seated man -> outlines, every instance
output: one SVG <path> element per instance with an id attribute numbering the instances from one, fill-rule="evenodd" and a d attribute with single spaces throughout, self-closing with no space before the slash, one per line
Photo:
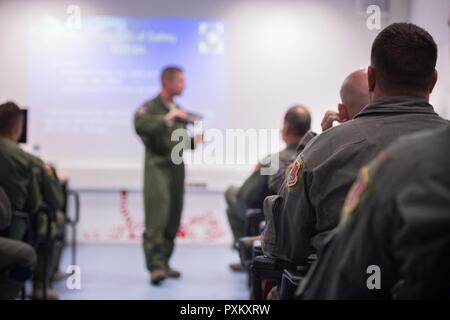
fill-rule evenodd
<path id="1" fill-rule="evenodd" d="M 303 298 L 312 299 L 450 299 L 450 184 L 450 124 L 442 129 L 412 135 L 398 140 L 368 165 L 361 169 L 359 176 L 348 193 L 342 212 L 341 223 L 329 237 L 321 255 L 309 277 L 301 287 Z"/>
<path id="2" fill-rule="evenodd" d="M 364 70 L 357 70 L 348 76 L 344 81 L 340 90 L 340 95 L 342 103 L 338 103 L 338 111 L 329 110 L 325 114 L 322 120 L 321 126 L 323 132 L 333 126 L 333 122 L 343 123 L 351 119 L 366 106 L 369 101 L 367 82 L 367 72 Z M 306 146 L 317 134 L 312 131 L 309 131 L 300 142 L 297 148 L 295 156 L 289 161 L 280 163 L 280 168 L 276 174 L 269 176 L 269 188 L 272 194 L 278 194 L 283 183 L 289 166 L 294 163 L 296 158 L 303 150 Z"/>
<path id="3" fill-rule="evenodd" d="M 449 123 L 438 116 L 428 102 L 430 94 L 437 80 L 437 73 L 435 69 L 437 54 L 437 46 L 429 33 L 416 25 L 404 23 L 396 23 L 385 28 L 374 41 L 371 54 L 371 64 L 368 69 L 368 80 L 371 102 L 351 120 L 339 126 L 327 130 L 311 141 L 297 158 L 290 171 L 279 195 L 266 198 L 264 205 L 266 224 L 262 242 L 263 251 L 268 256 L 288 261 L 296 265 L 305 265 L 310 254 L 316 252 L 326 234 L 338 224 L 341 209 L 347 192 L 357 175 L 359 168 L 370 160 L 391 142 L 402 135 L 432 128 L 445 126 Z"/>
<path id="4" fill-rule="evenodd" d="M 317 134 L 310 130 L 305 134 L 303 138 L 297 146 L 295 154 L 289 161 L 280 161 L 279 169 L 276 173 L 268 177 L 268 188 L 270 194 L 277 194 L 280 189 L 285 178 L 286 172 L 291 164 L 294 162 L 299 153 L 301 153 L 305 147 Z"/>
<path id="5" fill-rule="evenodd" d="M 367 72 L 364 70 L 357 70 L 346 77 L 340 89 L 341 103 L 338 104 L 338 111 L 327 111 L 324 116 L 321 124 L 323 132 L 332 127 L 334 121 L 342 123 L 351 119 L 366 106 L 369 100 L 367 80 Z M 290 166 L 294 164 L 297 157 L 311 140 L 317 135 L 313 131 L 308 131 L 303 138 L 297 147 L 295 156 L 288 161 L 284 162 L 280 162 L 280 166 L 277 173 L 268 177 L 270 194 L 277 194 L 280 190 L 283 184 L 287 172 Z M 254 240 L 261 238 L 259 237 L 243 238 L 240 243 L 242 247 L 240 250 L 241 260 L 249 260 L 245 258 L 251 257 L 252 249 Z"/>
<path id="6" fill-rule="evenodd" d="M 54 219 L 50 223 L 52 231 L 50 235 L 50 240 L 45 247 L 47 258 L 45 281 L 49 284 L 54 274 L 58 267 L 60 252 L 60 246 L 56 238 L 63 231 L 64 225 L 64 216 L 59 212 L 62 208 L 64 203 L 64 197 L 62 188 L 55 171 L 52 167 L 41 159 L 31 154 L 27 154 L 30 159 L 40 192 L 43 201 L 55 215 Z M 44 273 L 43 262 L 41 262 L 42 254 L 38 258 L 38 266 L 33 281 L 33 298 L 40 300 L 43 296 L 42 286 Z M 47 297 L 51 299 L 58 299 L 58 293 L 52 289 L 47 289 Z M 42 221 L 40 225 L 45 225 L 46 221 Z"/>
<path id="7" fill-rule="evenodd" d="M 338 111 L 327 111 L 322 120 L 321 126 L 323 131 L 330 129 L 335 121 L 342 123 L 346 122 L 351 119 L 367 105 L 369 98 L 367 80 L 367 72 L 364 70 L 357 70 L 348 75 L 341 86 L 340 94 L 341 98 L 341 103 L 338 104 Z M 278 191 L 282 192 L 283 182 L 285 181 L 286 169 L 291 170 L 287 167 L 283 168 L 280 165 L 280 169 L 277 174 L 270 177 L 272 185 L 278 186 Z M 310 130 L 297 148 L 297 154 L 294 159 L 291 160 L 291 166 L 295 165 L 295 161 L 297 157 L 316 135 Z M 250 257 L 251 249 L 252 243 L 241 241 L 241 244 L 245 244 L 247 247 L 247 251 L 240 250 L 241 255 L 246 258 Z M 271 289 L 271 297 L 279 295 L 277 286 Z"/>
<path id="8" fill-rule="evenodd" d="M 286 144 L 286 148 L 278 153 L 269 156 L 263 161 L 264 165 L 258 164 L 253 172 L 246 180 L 241 187 L 232 186 L 227 189 L 225 193 L 225 197 L 227 204 L 227 214 L 233 235 L 235 244 L 237 244 L 238 240 L 245 236 L 245 226 L 246 210 L 249 208 L 261 208 L 265 197 L 273 193 L 269 189 L 268 181 L 269 177 L 261 172 L 262 168 L 266 167 L 270 167 L 271 162 L 276 156 L 280 166 L 284 166 L 291 161 L 292 157 L 296 154 L 296 147 L 310 129 L 311 118 L 308 109 L 303 106 L 293 106 L 287 112 L 284 118 L 283 126 L 280 131 L 282 139 Z M 229 266 L 235 270 L 240 270 L 240 264 L 233 264 Z"/>
<path id="9" fill-rule="evenodd" d="M 33 248 L 27 244 L 23 242 L 2 237 L 0 237 L 0 300 L 13 299 L 17 297 L 23 285 L 24 281 L 30 277 L 35 266 L 37 257 Z M 8 199 L 2 188 L 0 186 L 0 232 L 6 229 L 10 224 L 12 217 L 12 210 Z"/>
<path id="10" fill-rule="evenodd" d="M 21 149 L 17 143 L 21 135 L 23 123 L 22 114 L 18 106 L 11 102 L 0 105 L 0 187 L 2 187 L 9 199 L 13 210 L 34 214 L 37 212 L 42 203 L 42 199 L 36 177 L 33 171 L 33 167 L 32 162 L 28 154 Z M 22 219 L 13 219 L 10 228 L 10 238 L 18 240 L 22 240 L 26 231 L 26 226 Z"/>
<path id="11" fill-rule="evenodd" d="M 33 215 L 37 213 L 40 207 L 44 202 L 54 211 L 58 210 L 62 205 L 62 191 L 56 179 L 51 171 L 41 160 L 23 151 L 17 143 L 20 138 L 23 124 L 22 115 L 19 107 L 11 101 L 0 106 L 0 187 L 2 187 L 10 200 L 13 210 L 25 212 Z M 21 219 L 13 219 L 9 231 L 8 237 L 17 240 L 23 240 L 26 230 L 25 222 Z M 43 292 L 40 286 L 43 281 L 41 269 L 38 269 L 34 281 L 34 291 L 33 296 L 38 299 L 43 296 Z M 52 257 L 56 255 L 57 249 L 54 245 L 54 238 L 46 249 L 50 258 L 48 260 L 51 264 L 47 270 L 54 270 L 54 265 Z M 47 293 L 48 298 L 55 300 L 58 296 L 55 290 L 49 289 Z M 42 230 L 41 226 L 46 226 L 45 221 L 36 221 L 36 229 Z M 43 265 L 39 263 L 39 268 Z M 41 254 L 39 258 L 43 258 Z"/>

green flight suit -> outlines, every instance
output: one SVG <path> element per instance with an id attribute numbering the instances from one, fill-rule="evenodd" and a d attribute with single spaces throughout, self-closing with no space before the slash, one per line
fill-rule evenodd
<path id="1" fill-rule="evenodd" d="M 25 212 L 31 214 L 35 214 L 42 202 L 42 199 L 36 176 L 33 172 L 33 166 L 30 157 L 20 148 L 18 144 L 4 138 L 0 138 L 0 185 L 5 192 L 11 204 L 12 210 Z M 23 240 L 26 232 L 26 223 L 20 218 L 13 217 L 10 228 L 8 237 L 17 240 Z"/>
<path id="2" fill-rule="evenodd" d="M 443 128 L 414 134 L 399 139 L 382 152 L 371 162 L 362 168 L 358 177 L 348 193 L 342 210 L 340 223 L 326 240 L 321 250 L 321 257 L 312 268 L 299 290 L 301 297 L 305 299 L 422 299 L 450 299 L 450 124 Z M 368 288 L 368 282 L 374 271 L 368 272 L 368 266 L 377 266 L 379 270 L 379 288 Z"/>
<path id="3" fill-rule="evenodd" d="M 0 186 L 3 190 L 10 204 L 13 211 L 19 211 L 35 215 L 42 201 L 36 177 L 33 171 L 33 167 L 29 157 L 17 144 L 7 139 L 0 138 Z M 2 298 L 14 298 L 20 289 L 22 284 L 9 276 L 8 269 L 16 266 L 20 266 L 33 269 L 35 265 L 36 254 L 32 248 L 23 242 L 27 229 L 26 223 L 23 219 L 12 216 L 4 227 L 9 226 L 9 230 L 3 230 L 2 233 L 7 238 L 1 238 L 0 248 L 2 265 L 3 272 L 0 277 L 1 295 Z"/>
<path id="4" fill-rule="evenodd" d="M 17 297 L 23 285 L 24 280 L 28 277 L 23 273 L 31 274 L 36 262 L 36 254 L 33 248 L 24 242 L 10 239 L 4 237 L 0 237 L 0 300 L 13 299 Z M 8 198 L 2 188 L 0 186 L 0 231 L 2 231 L 10 225 L 12 216 L 11 206 Z"/>
<path id="5" fill-rule="evenodd" d="M 165 115 L 171 110 L 158 95 L 157 97 L 145 103 L 136 113 L 134 118 L 135 130 L 140 137 L 145 147 L 144 199 L 145 217 L 145 230 L 143 236 L 143 242 L 147 268 L 150 271 L 158 269 L 165 269 L 169 267 L 169 260 L 173 252 L 175 238 L 179 227 L 183 205 L 185 170 L 184 163 L 175 164 L 171 158 L 172 150 L 180 142 L 171 140 L 172 133 L 178 129 L 185 129 L 185 124 L 176 121 L 169 127 L 163 120 Z M 184 135 L 183 140 L 189 142 L 193 148 L 191 139 Z"/>
<path id="6" fill-rule="evenodd" d="M 64 204 L 64 197 L 61 185 L 53 170 L 47 167 L 43 160 L 31 154 L 27 154 L 30 158 L 34 174 L 35 174 L 42 198 L 45 203 L 57 216 L 62 214 L 59 212 Z M 57 218 L 50 222 L 50 242 L 41 250 L 45 250 L 47 254 L 47 270 L 46 279 L 49 282 L 52 275 L 57 267 L 62 247 L 56 236 L 62 233 L 64 226 L 64 219 Z M 35 286 L 39 287 L 42 282 L 43 275 L 44 277 L 42 255 L 38 255 L 38 264 L 34 279 Z M 45 236 L 47 229 L 47 222 L 44 215 L 40 215 L 42 219 L 38 223 L 38 229 L 41 233 L 41 236 Z"/>
<path id="7" fill-rule="evenodd" d="M 449 122 L 441 118 L 435 113 L 433 108 L 426 100 L 415 97 L 384 97 L 370 103 L 351 120 L 343 124 L 325 131 L 308 143 L 302 153 L 300 153 L 290 170 L 278 195 L 266 198 L 264 202 L 264 211 L 266 224 L 261 243 L 264 254 L 276 259 L 286 260 L 296 265 L 304 265 L 309 255 L 318 251 L 326 235 L 339 223 L 340 212 L 347 193 L 362 166 L 369 162 L 393 140 L 407 134 L 433 128 L 448 126 Z"/>
<path id="8" fill-rule="evenodd" d="M 271 175 L 263 175 L 261 169 L 264 168 L 269 168 L 272 163 L 272 159 L 278 158 L 277 162 L 279 166 L 283 166 L 291 160 L 296 154 L 296 148 L 298 143 L 293 143 L 286 146 L 286 148 L 277 153 L 269 155 L 261 162 L 265 164 L 264 165 L 253 171 L 240 187 L 234 186 L 229 186 L 225 192 L 225 199 L 227 206 L 226 212 L 230 226 L 233 235 L 234 243 L 237 244 L 239 239 L 246 236 L 245 224 L 246 218 L 246 213 L 247 209 L 262 209 L 264 198 L 275 193 L 270 188 L 269 182 L 271 178 Z"/>

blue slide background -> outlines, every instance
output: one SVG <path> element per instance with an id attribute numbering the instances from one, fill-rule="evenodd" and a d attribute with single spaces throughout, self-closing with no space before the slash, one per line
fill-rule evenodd
<path id="1" fill-rule="evenodd" d="M 95 166 L 130 164 L 141 163 L 142 146 L 135 135 L 132 120 L 135 110 L 145 101 L 156 95 L 159 90 L 159 73 L 162 67 L 169 64 L 181 65 L 185 71 L 187 88 L 178 101 L 185 109 L 205 115 L 205 128 L 225 128 L 225 42 L 223 22 L 187 19 L 163 19 L 120 17 L 94 17 L 82 19 L 81 29 L 71 29 L 64 22 L 48 19 L 35 26 L 30 34 L 28 76 L 29 140 L 32 145 L 39 145 L 42 155 L 61 164 Z"/>

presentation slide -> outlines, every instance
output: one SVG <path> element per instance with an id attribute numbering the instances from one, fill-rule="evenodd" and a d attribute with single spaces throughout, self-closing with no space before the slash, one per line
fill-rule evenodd
<path id="1" fill-rule="evenodd" d="M 177 100 L 184 109 L 204 115 L 204 128 L 225 128 L 225 27 L 223 22 L 193 19 L 112 17 L 83 17 L 79 28 L 71 28 L 63 21 L 47 18 L 35 25 L 30 33 L 29 44 L 27 106 L 29 113 L 28 143 L 33 149 L 38 150 L 43 157 L 60 165 L 69 167 L 110 168 L 142 165 L 143 146 L 135 133 L 133 125 L 133 115 L 142 103 L 156 96 L 160 89 L 160 70 L 167 65 L 181 66 L 185 70 L 186 84 L 185 93 Z"/>

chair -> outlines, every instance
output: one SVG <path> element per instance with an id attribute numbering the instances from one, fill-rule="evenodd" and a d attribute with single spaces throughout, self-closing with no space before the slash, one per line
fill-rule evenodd
<path id="1" fill-rule="evenodd" d="M 33 238 L 34 238 L 30 216 L 28 213 L 26 213 L 18 211 L 14 211 L 13 216 L 24 221 L 26 225 L 26 231 L 25 238 L 22 240 L 26 243 L 34 247 L 34 243 Z M 21 274 L 20 275 L 16 274 L 14 276 L 16 279 L 24 283 L 28 280 L 31 279 L 32 275 L 33 275 L 32 270 L 28 270 L 27 274 L 21 272 Z M 21 299 L 24 300 L 26 299 L 26 289 L 25 285 L 23 285 L 21 295 Z"/>
<path id="2" fill-rule="evenodd" d="M 262 231 L 261 229 L 261 225 L 264 221 L 264 215 L 261 209 L 249 209 L 247 210 L 246 211 L 246 218 L 245 222 L 246 226 L 246 236 L 249 237 L 253 236 L 260 235 Z"/>
<path id="3" fill-rule="evenodd" d="M 293 270 L 286 269 L 283 271 L 280 289 L 280 300 L 293 300 L 294 295 L 300 283 L 303 279 L 305 275 L 305 271 Z"/>
<path id="4" fill-rule="evenodd" d="M 77 225 L 80 219 L 80 198 L 79 193 L 73 190 L 69 190 L 67 182 L 63 183 L 63 189 L 65 196 L 65 201 L 63 209 L 66 224 L 71 228 L 71 264 L 76 265 L 77 241 Z M 72 197 L 74 201 L 74 215 L 72 218 L 69 214 L 69 202 Z"/>
<path id="5" fill-rule="evenodd" d="M 267 298 L 268 291 L 263 292 L 262 287 L 263 282 L 267 282 L 273 286 L 275 285 L 280 288 L 280 299 L 285 300 L 293 299 L 295 292 L 301 281 L 306 274 L 310 266 L 316 260 L 316 255 L 313 254 L 308 257 L 308 261 L 305 266 L 296 266 L 287 261 L 276 259 L 261 255 L 255 256 L 253 260 L 251 269 L 252 283 L 252 288 L 251 296 L 256 300 L 261 300 Z M 255 247 L 256 253 L 262 253 L 262 248 L 256 249 Z"/>
<path id="6" fill-rule="evenodd" d="M 262 285 L 263 287 L 263 282 L 268 282 L 271 286 L 275 285 L 279 287 L 281 284 L 282 276 L 285 269 L 292 269 L 293 267 L 289 262 L 280 260 L 273 259 L 263 255 L 259 255 L 254 258 L 251 265 L 251 276 L 252 280 L 251 297 L 256 300 L 262 300 L 266 298 L 268 292 L 266 287 L 266 292 L 263 292 Z"/>

